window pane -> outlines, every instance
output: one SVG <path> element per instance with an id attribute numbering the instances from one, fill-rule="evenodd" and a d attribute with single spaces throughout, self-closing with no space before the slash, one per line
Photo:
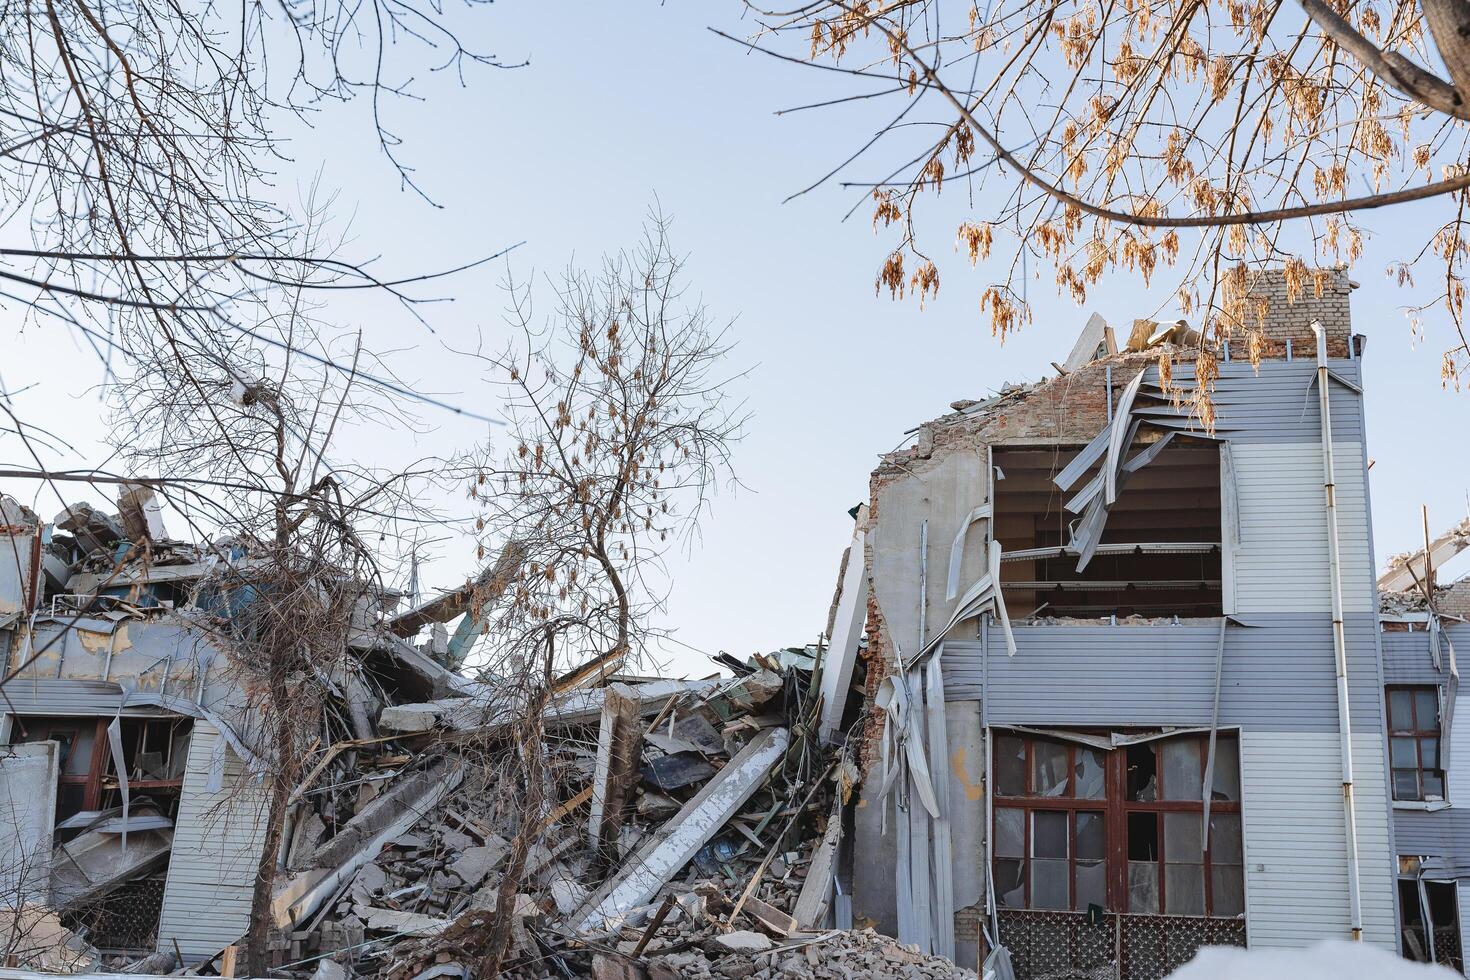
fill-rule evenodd
<path id="1" fill-rule="evenodd" d="M 1240 814 L 1212 813 L 1210 819 L 1210 834 L 1209 843 L 1212 863 L 1243 864 L 1241 820 Z"/>
<path id="2" fill-rule="evenodd" d="M 1437 730 L 1439 726 L 1437 689 L 1433 688 L 1423 688 L 1414 690 L 1415 723 L 1418 730 L 1424 731 Z"/>
<path id="3" fill-rule="evenodd" d="M 1040 858 L 1056 858 L 1065 859 L 1069 856 L 1068 843 L 1068 816 L 1066 812 L 1046 811 L 1037 811 L 1032 814 L 1032 856 Z"/>
<path id="4" fill-rule="evenodd" d="M 1076 865 L 1076 893 L 1073 905 L 1074 911 L 1086 911 L 1091 904 L 1106 908 L 1106 866 L 1104 861 L 1085 861 L 1079 860 Z"/>
<path id="5" fill-rule="evenodd" d="M 1105 858 L 1105 830 L 1103 814 L 1099 812 L 1089 812 L 1083 811 L 1076 814 L 1075 854 L 1079 860 L 1101 860 Z"/>
<path id="6" fill-rule="evenodd" d="M 1198 864 L 1183 864 L 1165 863 L 1165 894 L 1166 914 L 1204 915 L 1203 865 Z"/>
<path id="7" fill-rule="evenodd" d="M 1234 916 L 1244 914 L 1244 896 L 1243 867 L 1236 865 L 1212 864 L 1211 873 L 1212 903 L 1212 914 L 1216 916 Z"/>
<path id="8" fill-rule="evenodd" d="M 1416 740 L 1412 738 L 1395 737 L 1390 739 L 1391 766 L 1395 768 L 1404 768 L 1409 769 L 1418 767 L 1418 758 L 1416 750 Z"/>
<path id="9" fill-rule="evenodd" d="M 1202 800 L 1202 740 L 1194 738 L 1168 740 L 1162 743 L 1161 752 L 1163 776 L 1162 784 L 1163 794 L 1161 798 L 1171 800 Z"/>
<path id="10" fill-rule="evenodd" d="M 1158 866 L 1156 862 L 1130 861 L 1128 867 L 1129 902 L 1128 910 L 1133 913 L 1155 913 L 1159 912 L 1158 893 Z"/>
<path id="11" fill-rule="evenodd" d="M 1393 795 L 1395 800 L 1411 801 L 1420 799 L 1417 770 L 1393 770 Z"/>
<path id="12" fill-rule="evenodd" d="M 1002 796 L 1020 796 L 1025 794 L 1025 744 L 1022 739 L 1011 736 L 999 736 L 996 741 L 995 751 L 996 765 L 996 794 Z"/>
<path id="13" fill-rule="evenodd" d="M 1413 730 L 1412 701 L 1412 693 L 1406 690 L 1396 689 L 1388 692 L 1389 713 L 1391 728 L 1396 731 L 1404 731 Z"/>
<path id="14" fill-rule="evenodd" d="M 90 774 L 96 733 L 95 725 L 76 731 L 63 771 L 65 774 L 85 776 Z"/>
<path id="15" fill-rule="evenodd" d="M 81 811 L 85 802 L 86 786 L 74 783 L 69 784 L 63 783 L 58 786 L 58 798 L 56 816 L 58 822 L 66 819 Z"/>
<path id="16" fill-rule="evenodd" d="M 1420 775 L 1424 798 L 1444 798 L 1443 780 L 1437 772 L 1425 771 Z"/>
<path id="17" fill-rule="evenodd" d="M 996 857 L 1019 858 L 1024 856 L 1024 830 L 1025 810 L 1003 807 L 995 809 L 995 853 Z"/>
<path id="18" fill-rule="evenodd" d="M 1031 900 L 1030 907 L 1034 909 L 1070 910 L 1071 906 L 1069 891 L 1069 862 L 1065 860 L 1038 859 L 1031 862 L 1032 867 Z"/>
<path id="19" fill-rule="evenodd" d="M 1212 779 L 1212 800 L 1240 801 L 1239 741 L 1233 737 L 1219 736 L 1216 741 L 1215 758 Z"/>
<path id="20" fill-rule="evenodd" d="M 1075 752 L 1075 797 L 1082 799 L 1101 800 L 1105 798 L 1105 773 L 1103 753 L 1086 747 L 1076 747 Z"/>
<path id="21" fill-rule="evenodd" d="M 1439 739 L 1435 738 L 1423 738 L 1419 740 L 1420 752 L 1420 764 L 1423 769 L 1439 769 L 1438 752 Z"/>
<path id="22" fill-rule="evenodd" d="M 1167 864 L 1184 863 L 1199 863 L 1203 860 L 1201 834 L 1202 813 L 1166 813 L 1164 817 L 1165 841 L 1163 858 Z"/>
<path id="23" fill-rule="evenodd" d="M 1128 799 L 1134 801 L 1149 802 L 1157 800 L 1157 762 L 1154 745 L 1150 743 L 1139 743 L 1127 747 L 1126 754 Z"/>
<path id="24" fill-rule="evenodd" d="M 1032 785 L 1034 795 L 1054 797 L 1067 796 L 1067 747 L 1062 744 L 1035 740 L 1032 744 Z"/>
<path id="25" fill-rule="evenodd" d="M 1132 861 L 1147 861 L 1152 862 L 1158 860 L 1158 814 L 1149 812 L 1136 812 L 1127 814 L 1127 838 L 1126 843 L 1128 858 Z"/>
<path id="26" fill-rule="evenodd" d="M 1019 859 L 995 859 L 993 870 L 998 902 L 1001 907 L 1020 909 L 1025 907 L 1023 878 L 1024 872 L 1024 861 Z"/>

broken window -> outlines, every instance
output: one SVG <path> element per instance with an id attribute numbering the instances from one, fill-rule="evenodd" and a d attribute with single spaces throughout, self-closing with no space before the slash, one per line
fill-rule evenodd
<path id="1" fill-rule="evenodd" d="M 1439 748 L 1440 730 L 1438 691 L 1434 685 L 1387 687 L 1389 726 L 1389 748 L 1394 800 L 1410 801 L 1444 799 L 1445 786 Z"/>
<path id="2" fill-rule="evenodd" d="M 1402 950 L 1405 958 L 1419 962 L 1441 964 L 1463 973 L 1462 937 L 1460 931 L 1457 886 L 1454 881 L 1433 881 L 1414 878 L 1399 878 L 1398 891 L 1402 932 Z"/>
<path id="3" fill-rule="evenodd" d="M 113 762 L 107 730 L 111 719 L 91 717 L 20 717 L 12 738 L 19 742 L 57 741 L 60 751 L 56 820 L 59 824 L 80 813 L 101 811 L 122 805 L 120 785 Z M 132 801 L 150 800 L 162 815 L 172 818 L 177 810 L 192 719 L 176 717 L 124 718 L 120 724 L 125 767 Z"/>
<path id="4" fill-rule="evenodd" d="M 1194 916 L 1239 916 L 1245 912 L 1238 739 L 1232 732 L 1217 736 L 1207 847 L 1204 831 L 1204 775 L 1209 739 L 1195 734 L 1135 743 L 1109 751 L 1056 739 L 1004 735 L 997 737 L 994 868 L 999 905 L 1010 908 L 1086 911 L 1092 904 L 1111 911 Z"/>
<path id="5" fill-rule="evenodd" d="M 1090 617 L 1117 615 L 1210 617 L 1222 615 L 1220 452 L 1217 443 L 1177 435 L 1158 455 L 1129 478 L 1107 516 L 1098 551 L 1079 573 L 1077 555 L 1066 548 L 1081 517 L 1066 506 L 1099 471 L 1096 465 L 1066 493 L 1051 481 L 1078 454 L 1078 447 L 993 448 L 995 464 L 1005 476 L 995 483 L 994 533 L 1003 550 L 1002 578 L 1007 605 L 1013 616 Z M 1136 440 L 1144 451 L 1151 436 L 1145 431 Z"/>

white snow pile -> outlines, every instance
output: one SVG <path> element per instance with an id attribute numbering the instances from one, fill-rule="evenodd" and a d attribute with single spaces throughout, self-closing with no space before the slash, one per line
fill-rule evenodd
<path id="1" fill-rule="evenodd" d="M 1229 947 L 1209 947 L 1201 949 L 1194 959 L 1170 975 L 1169 980 L 1451 980 L 1460 976 L 1448 967 L 1416 963 L 1402 958 L 1391 950 L 1374 945 L 1333 940 L 1298 949 L 1245 949 Z"/>

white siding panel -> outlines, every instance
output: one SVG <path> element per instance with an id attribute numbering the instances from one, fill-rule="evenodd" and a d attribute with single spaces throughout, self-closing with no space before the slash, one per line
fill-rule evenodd
<path id="1" fill-rule="evenodd" d="M 223 785 L 218 793 L 207 792 L 211 755 L 220 736 L 212 726 L 200 720 L 193 729 L 160 920 L 158 949 L 171 949 L 175 939 L 186 958 L 203 958 L 240 939 L 248 927 L 252 890 L 265 835 L 265 797 L 232 751 L 227 751 Z"/>
<path id="2" fill-rule="evenodd" d="M 1301 947 L 1323 939 L 1349 939 L 1350 921 L 1338 737 L 1328 733 L 1244 731 L 1241 736 L 1248 937 L 1252 947 Z M 1364 733 L 1353 737 L 1360 885 L 1365 941 L 1395 949 L 1394 908 L 1394 871 L 1381 737 Z"/>
<path id="3" fill-rule="evenodd" d="M 1234 546 L 1233 561 L 1235 611 L 1242 614 L 1272 612 L 1328 612 L 1331 607 L 1327 561 L 1327 527 L 1324 507 L 1321 443 L 1233 443 L 1232 450 L 1236 465 L 1241 541 Z M 1345 612 L 1371 612 L 1375 595 L 1361 442 L 1336 442 L 1335 451 L 1336 491 Z"/>

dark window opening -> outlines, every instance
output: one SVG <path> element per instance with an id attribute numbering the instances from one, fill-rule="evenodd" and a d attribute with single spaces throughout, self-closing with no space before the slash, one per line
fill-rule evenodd
<path id="1" fill-rule="evenodd" d="M 1156 739 L 1109 751 L 1059 740 L 1003 734 L 995 738 L 994 871 L 999 905 L 1014 909 L 1085 911 L 1094 904 L 1106 911 L 1193 916 L 1233 917 L 1244 914 L 1244 872 L 1238 740 L 1233 732 L 1218 735 L 1211 785 L 1208 843 L 1204 830 L 1204 772 L 1208 759 L 1208 737 L 1193 735 Z"/>
<path id="2" fill-rule="evenodd" d="M 1068 491 L 1061 491 L 1052 480 L 1075 456 L 1081 447 L 993 448 L 994 461 L 1004 476 L 995 483 L 995 535 L 1008 559 L 1002 564 L 1002 582 L 1011 616 L 1094 617 L 1113 615 L 1210 617 L 1222 615 L 1221 512 L 1220 456 L 1216 443 L 1176 436 L 1155 458 L 1125 481 L 1105 521 L 1100 548 L 1082 572 L 1077 571 L 1077 556 L 1063 552 L 1082 516 L 1067 510 L 1065 505 L 1100 472 L 1096 465 Z M 1018 556 L 1042 549 L 1057 549 L 1053 554 Z"/>
<path id="3" fill-rule="evenodd" d="M 1398 888 L 1404 957 L 1413 961 L 1446 965 L 1458 972 L 1463 972 L 1462 938 L 1460 934 L 1457 887 L 1454 882 L 1421 881 L 1410 878 L 1400 878 Z M 1426 912 L 1429 924 L 1426 928 Z"/>
<path id="4" fill-rule="evenodd" d="M 1440 724 L 1438 690 L 1434 685 L 1406 687 L 1390 687 L 1386 689 L 1389 721 L 1389 750 L 1394 800 L 1417 801 L 1443 799 L 1445 795 L 1445 778 L 1440 759 Z"/>

